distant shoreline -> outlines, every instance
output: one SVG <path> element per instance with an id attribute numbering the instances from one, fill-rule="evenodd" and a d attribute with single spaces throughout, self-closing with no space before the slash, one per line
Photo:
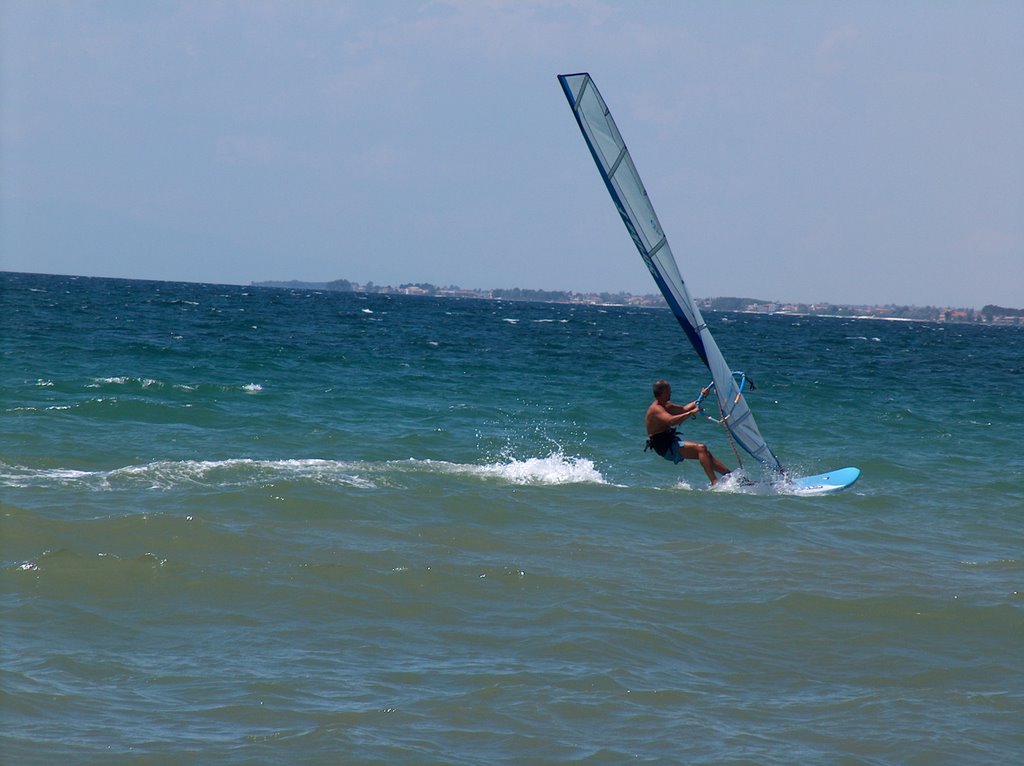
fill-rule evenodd
<path id="1" fill-rule="evenodd" d="M 369 283 L 362 285 L 344 280 L 328 282 L 291 281 L 252 281 L 247 285 L 240 283 L 219 283 L 77 275 L 66 275 L 0 270 L 0 275 L 51 276 L 72 279 L 107 279 L 111 280 L 192 284 L 221 284 L 245 287 L 427 296 L 585 305 L 628 306 L 661 309 L 667 308 L 662 296 L 653 294 L 635 295 L 628 293 L 583 293 L 571 291 L 552 291 L 516 288 L 487 290 L 432 286 L 428 284 L 391 286 L 380 286 Z M 702 310 L 798 317 L 816 317 L 890 321 L 956 323 L 1024 327 L 1024 310 L 988 305 L 981 309 L 906 305 L 855 305 L 824 303 L 787 303 L 746 298 L 718 297 L 699 299 L 695 301 Z"/>
<path id="2" fill-rule="evenodd" d="M 695 299 L 702 310 L 803 317 L 824 317 L 909 322 L 928 322 L 1007 325 L 1024 327 L 1024 310 L 989 305 L 980 310 L 972 308 L 899 305 L 856 305 L 825 303 L 810 304 L 730 297 Z M 383 294 L 392 294 L 494 300 L 529 301 L 550 303 L 667 308 L 663 297 L 655 294 L 635 295 L 628 293 L 587 293 L 516 288 L 487 290 L 462 288 L 456 286 L 440 287 L 427 283 L 380 286 L 373 283 L 359 284 L 342 279 L 330 282 L 280 281 L 251 282 L 251 286 L 260 287 Z"/>

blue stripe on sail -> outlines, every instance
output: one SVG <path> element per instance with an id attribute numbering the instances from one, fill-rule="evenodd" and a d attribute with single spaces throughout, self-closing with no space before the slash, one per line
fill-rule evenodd
<path id="1" fill-rule="evenodd" d="M 710 368 L 706 352 L 698 331 L 688 320 L 682 307 L 676 299 L 664 277 L 653 264 L 649 262 L 649 269 L 655 281 L 672 311 L 703 363 Z M 645 255 L 642 247 L 641 254 Z M 649 260 L 645 256 L 645 261 Z"/>
<path id="2" fill-rule="evenodd" d="M 592 80 L 587 73 L 558 76 L 582 135 L 617 210 L 664 298 L 705 366 L 709 366 L 707 354 L 697 328 L 688 320 L 685 310 L 676 298 L 666 278 L 657 267 L 637 230 L 623 199 L 619 195 L 611 176 L 605 169 L 601 156 L 590 138 L 579 112 L 578 102 L 568 82 L 570 77 L 585 77 L 580 93 L 581 97 Z M 628 153 L 624 145 L 615 164 L 616 169 Z"/>

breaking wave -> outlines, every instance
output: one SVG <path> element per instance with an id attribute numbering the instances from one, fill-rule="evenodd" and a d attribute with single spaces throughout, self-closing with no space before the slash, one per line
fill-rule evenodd
<path id="1" fill-rule="evenodd" d="M 460 475 L 485 479 L 496 479 L 514 485 L 557 485 L 579 483 L 607 483 L 601 473 L 589 459 L 553 454 L 546 457 L 478 465 L 429 460 L 369 461 L 343 461 L 323 459 L 292 459 L 266 460 L 243 458 L 216 460 L 165 460 L 104 470 L 85 470 L 67 467 L 53 468 L 36 468 L 0 463 L 0 486 L 20 488 L 35 487 L 46 488 L 75 486 L 96 491 L 139 489 L 167 490 L 191 487 L 222 488 L 272 485 L 281 482 L 307 482 L 367 489 L 395 485 L 403 475 Z"/>

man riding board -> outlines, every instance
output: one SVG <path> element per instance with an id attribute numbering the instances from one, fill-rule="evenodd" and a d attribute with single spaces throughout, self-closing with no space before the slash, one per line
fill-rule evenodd
<path id="1" fill-rule="evenodd" d="M 700 411 L 696 401 L 682 406 L 671 402 L 671 386 L 666 380 L 658 380 L 653 385 L 653 392 L 655 399 L 649 407 L 646 414 L 647 446 L 665 459 L 677 464 L 686 459 L 698 459 L 713 487 L 717 482 L 716 472 L 724 476 L 729 473 L 729 469 L 714 457 L 705 444 L 691 441 L 682 441 L 675 427 Z"/>

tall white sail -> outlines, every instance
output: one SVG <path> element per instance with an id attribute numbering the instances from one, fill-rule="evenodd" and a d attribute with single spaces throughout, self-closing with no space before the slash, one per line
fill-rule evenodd
<path id="1" fill-rule="evenodd" d="M 782 466 L 761 435 L 742 393 L 742 383 L 737 380 L 721 353 L 698 309 L 688 292 L 656 214 L 619 131 L 592 79 L 588 73 L 558 75 L 566 96 L 601 175 L 625 225 L 650 272 L 698 355 L 711 371 L 723 422 L 738 445 L 768 468 L 781 472 Z"/>

